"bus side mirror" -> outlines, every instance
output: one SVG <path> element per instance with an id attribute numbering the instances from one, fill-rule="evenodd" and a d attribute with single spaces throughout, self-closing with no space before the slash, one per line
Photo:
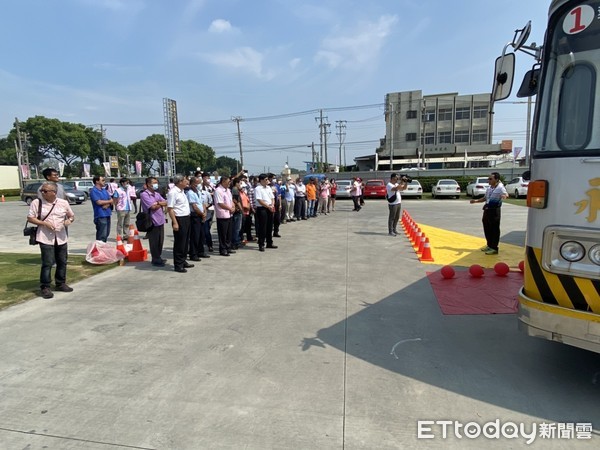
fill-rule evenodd
<path id="1" fill-rule="evenodd" d="M 536 68 L 528 71 L 525 75 L 521 85 L 516 95 L 517 97 L 521 98 L 528 97 L 532 97 L 538 93 L 539 80 L 540 74 L 540 68 Z"/>
<path id="2" fill-rule="evenodd" d="M 492 93 L 492 101 L 498 101 L 503 100 L 509 97 L 511 92 L 514 76 L 515 57 L 514 53 L 509 53 L 497 58 L 495 64 L 494 83 Z"/>
<path id="3" fill-rule="evenodd" d="M 526 171 L 522 174 L 522 178 L 526 181 L 529 181 L 531 178 L 531 173 L 529 169 L 528 171 Z"/>

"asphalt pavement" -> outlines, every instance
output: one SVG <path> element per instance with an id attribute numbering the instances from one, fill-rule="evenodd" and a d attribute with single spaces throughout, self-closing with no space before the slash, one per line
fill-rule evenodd
<path id="1" fill-rule="evenodd" d="M 360 212 L 352 212 L 351 201 L 340 201 L 334 214 L 282 226 L 279 248 L 261 253 L 254 244 L 227 259 L 217 255 L 202 261 L 185 274 L 175 273 L 170 262 L 163 270 L 146 263 L 130 263 L 74 284 L 74 293 L 56 293 L 54 300 L 35 299 L 0 312 L 0 449 L 273 449 L 518 448 L 593 448 L 598 447 L 600 355 L 519 334 L 515 315 L 443 316 L 425 273 L 436 268 L 420 264 L 405 236 L 387 236 L 387 203 L 370 200 Z M 481 237 L 481 209 L 463 200 L 403 201 L 416 222 Z M 0 251 L 37 252 L 21 234 L 27 207 L 19 202 L 0 203 Z M 73 206 L 77 219 L 70 233 L 70 252 L 81 254 L 94 235 L 90 203 Z M 502 241 L 523 246 L 526 208 L 506 204 L 503 208 Z M 542 423 L 554 424 L 555 439 L 541 438 Z M 172 239 L 169 232 L 165 245 L 169 261 Z M 510 433 L 512 424 L 523 424 L 523 432 Z M 537 431 L 530 446 L 524 432 Z M 465 433 L 459 424 L 475 423 Z M 486 425 L 489 436 L 475 432 Z M 438 421 L 451 421 L 443 438 L 444 425 Z M 492 424 L 499 424 L 495 438 Z"/>

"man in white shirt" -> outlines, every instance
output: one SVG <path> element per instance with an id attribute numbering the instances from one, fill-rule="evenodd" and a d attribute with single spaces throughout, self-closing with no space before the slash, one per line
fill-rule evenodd
<path id="1" fill-rule="evenodd" d="M 275 210 L 275 200 L 273 192 L 266 174 L 260 174 L 258 178 L 259 183 L 255 189 L 256 230 L 258 239 L 259 251 L 264 252 L 265 246 L 265 240 L 267 245 L 266 247 L 275 249 L 278 246 L 273 245 L 273 217 Z"/>
<path id="2" fill-rule="evenodd" d="M 187 272 L 186 268 L 191 268 L 195 265 L 190 264 L 185 260 L 189 244 L 190 228 L 190 208 L 188 199 L 185 193 L 185 188 L 189 186 L 189 182 L 187 178 L 181 175 L 178 175 L 173 178 L 174 186 L 168 193 L 167 198 L 167 211 L 171 219 L 174 238 L 173 252 L 174 266 L 175 271 L 181 273 Z"/>
<path id="3" fill-rule="evenodd" d="M 388 202 L 389 213 L 388 220 L 388 234 L 391 236 L 397 236 L 397 224 L 399 223 L 401 210 L 401 191 L 405 190 L 407 186 L 406 180 L 403 178 L 399 181 L 398 175 L 395 173 L 391 173 L 390 182 L 387 183 L 386 190 L 386 198 Z"/>

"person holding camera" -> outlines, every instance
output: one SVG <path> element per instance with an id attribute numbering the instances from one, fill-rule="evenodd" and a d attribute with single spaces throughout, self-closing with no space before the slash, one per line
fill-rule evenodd
<path id="1" fill-rule="evenodd" d="M 508 193 L 500 179 L 500 174 L 497 172 L 492 172 L 488 178 L 489 186 L 483 198 L 470 200 L 470 204 L 485 202 L 483 209 L 483 216 L 482 220 L 486 241 L 486 245 L 480 249 L 487 255 L 494 255 L 498 254 L 499 248 L 501 211 L 502 200 L 508 198 Z"/>
<path id="2" fill-rule="evenodd" d="M 51 287 L 51 267 L 56 263 L 55 278 L 56 290 L 64 292 L 72 292 L 73 288 L 66 284 L 67 260 L 68 253 L 67 242 L 68 238 L 67 227 L 73 223 L 75 216 L 67 200 L 57 198 L 58 185 L 53 182 L 44 182 L 39 190 L 43 198 L 39 201 L 35 200 L 31 203 L 27 218 L 28 222 L 37 226 L 36 240 L 40 246 L 42 266 L 40 276 L 41 297 L 48 299 L 54 296 Z"/>
<path id="3" fill-rule="evenodd" d="M 401 210 L 401 191 L 405 190 L 409 179 L 403 175 L 400 179 L 396 173 L 392 173 L 390 177 L 390 182 L 387 183 L 386 188 L 386 198 L 388 202 L 389 213 L 388 220 L 388 232 L 389 236 L 397 236 L 397 224 L 399 223 Z"/>

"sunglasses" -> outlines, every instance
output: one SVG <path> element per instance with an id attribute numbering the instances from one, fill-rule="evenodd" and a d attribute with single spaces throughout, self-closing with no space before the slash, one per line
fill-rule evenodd
<path id="1" fill-rule="evenodd" d="M 58 191 L 52 190 L 41 190 L 42 193 L 55 193 Z"/>

